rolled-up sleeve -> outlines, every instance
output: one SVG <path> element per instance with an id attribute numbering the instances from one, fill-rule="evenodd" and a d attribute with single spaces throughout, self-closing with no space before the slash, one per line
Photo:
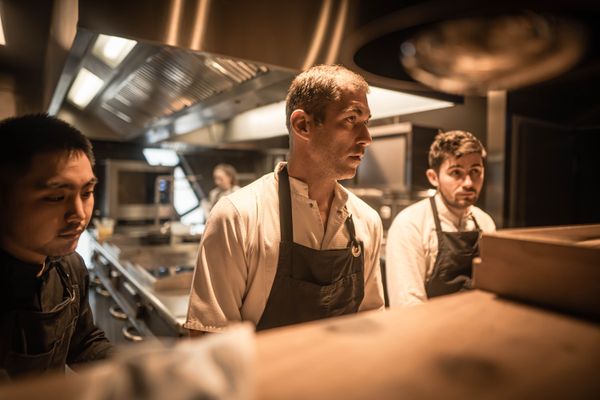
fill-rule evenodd
<path id="1" fill-rule="evenodd" d="M 223 198 L 212 210 L 201 241 L 190 296 L 187 318 L 184 328 L 208 332 L 218 332 L 227 326 L 231 321 L 242 321 L 241 310 L 247 280 L 248 268 L 244 250 L 246 246 L 246 234 L 241 216 L 229 199 Z"/>

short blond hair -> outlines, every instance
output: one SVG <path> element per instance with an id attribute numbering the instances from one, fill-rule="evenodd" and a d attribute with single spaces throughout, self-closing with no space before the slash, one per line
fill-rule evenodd
<path id="1" fill-rule="evenodd" d="M 325 112 L 326 106 L 330 103 L 341 99 L 343 89 L 349 84 L 368 93 L 369 88 L 368 84 L 363 77 L 340 65 L 316 65 L 301 73 L 295 77 L 290 86 L 286 99 L 286 125 L 289 133 L 291 131 L 290 118 L 293 111 L 300 108 L 313 117 L 317 123 L 323 123 L 325 116 Z"/>

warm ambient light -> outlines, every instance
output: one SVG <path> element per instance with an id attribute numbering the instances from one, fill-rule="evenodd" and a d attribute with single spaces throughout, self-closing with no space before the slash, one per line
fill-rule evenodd
<path id="1" fill-rule="evenodd" d="M 6 44 L 3 27 L 2 18 L 0 14 L 0 45 L 4 45 Z"/>
<path id="2" fill-rule="evenodd" d="M 79 108 L 84 109 L 96 95 L 103 85 L 104 84 L 103 80 L 85 68 L 82 68 L 75 79 L 69 92 L 67 98 Z"/>
<path id="3" fill-rule="evenodd" d="M 149 164 L 154 166 L 158 165 L 167 166 L 175 166 L 179 164 L 179 158 L 177 154 L 174 150 L 170 149 L 152 148 L 144 148 L 143 151 L 144 156 Z"/>
<path id="4" fill-rule="evenodd" d="M 241 140 L 260 139 L 285 134 L 287 131 L 285 117 L 285 100 L 261 107 L 239 114 L 229 122 L 229 135 L 228 140 Z M 455 106 L 453 103 L 381 88 L 371 86 L 367 96 L 373 120 L 444 108 Z"/>
<path id="5" fill-rule="evenodd" d="M 369 105 L 372 112 L 372 118 L 376 119 L 399 115 L 403 115 L 451 107 L 455 104 L 451 102 L 443 101 L 421 96 L 414 95 L 396 91 L 371 86 L 368 96 Z"/>
<path id="6" fill-rule="evenodd" d="M 136 41 L 130 40 L 124 38 L 100 34 L 97 39 L 92 50 L 92 53 L 108 65 L 113 68 L 117 67 L 131 51 L 137 43 Z"/>

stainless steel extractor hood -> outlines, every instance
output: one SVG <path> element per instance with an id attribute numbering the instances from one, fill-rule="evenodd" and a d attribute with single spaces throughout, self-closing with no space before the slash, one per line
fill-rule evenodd
<path id="1" fill-rule="evenodd" d="M 80 27 L 50 108 L 64 118 L 80 125 L 84 119 L 95 120 L 97 124 L 106 127 L 119 139 L 128 140 L 140 137 L 150 129 L 171 129 L 173 134 L 183 133 L 182 129 L 192 130 L 224 120 L 249 109 L 283 99 L 293 73 L 279 68 L 218 55 L 144 42 L 131 41 L 133 48 L 123 61 L 113 67 L 103 60 L 96 47 L 99 41 L 106 38 L 112 40 L 117 38 L 90 32 Z M 99 79 L 99 90 L 88 103 L 82 104 L 72 94 L 82 71 Z M 174 123 L 179 120 L 186 121 L 177 123 L 179 132 L 174 127 Z"/>
<path id="2" fill-rule="evenodd" d="M 243 0 L 213 1 L 208 0 L 102 1 L 80 0 L 77 34 L 50 106 L 50 111 L 83 128 L 92 136 L 111 139 L 142 140 L 153 143 L 171 139 L 188 132 L 207 132 L 208 143 L 216 145 L 232 135 L 213 133 L 222 130 L 221 123 L 248 110 L 282 101 L 293 76 L 298 72 L 314 64 L 338 62 L 343 39 L 354 26 L 360 3 L 346 0 L 315 0 L 282 2 L 270 0 L 248 1 Z M 135 41 L 136 45 L 118 66 L 111 66 L 99 59 L 94 47 L 105 37 L 116 37 Z M 100 90 L 89 103 L 77 108 L 66 98 L 82 68 L 98 77 Z M 413 80 L 395 88 L 452 101 L 461 99 L 436 92 Z"/>
<path id="3" fill-rule="evenodd" d="M 283 100 L 290 81 L 295 73 L 311 65 L 321 63 L 341 63 L 363 74 L 372 85 L 457 102 L 461 102 L 463 92 L 483 94 L 488 89 L 502 89 L 494 83 L 511 82 L 505 89 L 533 83 L 538 78 L 548 79 L 566 69 L 598 61 L 598 32 L 593 23 L 600 14 L 598 5 L 585 5 L 583 1 L 493 1 L 482 3 L 474 0 L 444 1 L 418 1 L 316 0 L 294 1 L 257 0 L 190 0 L 106 1 L 80 0 L 77 34 L 50 106 L 50 111 L 86 127 L 104 137 L 156 141 L 174 139 L 186 132 L 207 132 L 207 137 L 224 138 L 222 123 L 243 112 Z M 486 53 L 488 47 L 493 47 L 496 40 L 480 29 L 490 17 L 495 26 L 491 30 L 501 39 L 503 20 L 495 17 L 531 11 L 534 15 L 555 16 L 573 29 L 565 42 L 561 31 L 545 33 L 547 39 L 557 38 L 559 46 L 570 58 L 556 68 L 550 68 L 551 58 L 541 64 L 549 74 L 542 77 L 511 54 L 511 42 L 504 40 L 501 44 L 502 53 Z M 102 79 L 101 92 L 81 111 L 63 100 L 82 66 Z M 118 67 L 111 68 L 94 56 L 93 47 L 100 34 L 133 40 L 138 44 Z M 505 79 L 495 71 L 480 71 L 487 64 L 502 65 L 504 61 L 511 62 L 524 73 L 515 80 Z M 523 18 L 526 23 L 516 37 L 541 35 L 550 19 Z M 465 51 L 461 62 L 455 62 L 452 47 L 459 48 L 465 39 L 472 50 Z M 453 94 L 440 92 L 452 86 L 436 85 L 458 77 L 463 80 Z M 400 56 L 412 54 L 405 43 L 427 50 L 410 60 Z M 538 49 L 554 49 L 539 40 Z M 518 19 L 506 25 L 510 28 L 520 24 Z M 455 65 L 467 66 L 454 74 Z M 475 28 L 466 30 L 461 21 Z M 483 32 L 484 38 L 477 38 L 476 32 Z"/>
<path id="4" fill-rule="evenodd" d="M 338 53 L 331 51 L 339 45 L 348 10 L 348 1 L 312 0 L 302 2 L 181 0 L 165 1 L 96 1 L 80 0 L 79 5 L 78 31 L 49 109 L 77 125 L 87 127 L 86 131 L 101 138 L 132 140 L 149 140 L 153 142 L 173 138 L 180 134 L 205 128 L 251 109 L 283 100 L 292 77 L 300 70 L 315 63 L 334 62 Z M 101 61 L 93 50 L 96 43 L 104 36 L 119 37 L 135 41 L 135 47 L 120 65 L 112 67 Z M 100 79 L 101 89 L 88 104 L 76 108 L 73 101 L 65 100 L 83 68 Z"/>

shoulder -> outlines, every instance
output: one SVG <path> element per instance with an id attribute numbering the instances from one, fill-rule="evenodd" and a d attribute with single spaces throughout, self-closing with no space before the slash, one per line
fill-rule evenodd
<path id="1" fill-rule="evenodd" d="M 397 214 L 393 221 L 392 225 L 404 224 L 408 224 L 412 225 L 419 226 L 423 224 L 427 218 L 430 218 L 432 214 L 431 210 L 431 206 L 429 198 L 426 198 L 412 204 L 405 208 Z"/>
<path id="2" fill-rule="evenodd" d="M 246 186 L 220 199 L 211 210 L 207 223 L 207 228 L 212 225 L 228 225 L 232 224 L 236 225 L 255 226 L 261 214 L 261 208 L 273 201 L 277 196 L 277 191 L 276 182 L 272 172 L 260 178 Z"/>
<path id="3" fill-rule="evenodd" d="M 427 198 L 416 202 L 405 208 L 399 213 L 396 216 L 392 222 L 388 231 L 388 240 L 394 241 L 403 239 L 422 237 L 426 229 L 429 220 L 433 218 L 431 210 L 430 200 Z"/>
<path id="4" fill-rule="evenodd" d="M 275 178 L 273 173 L 268 173 L 255 181 L 233 192 L 225 197 L 228 201 L 230 209 L 234 210 L 242 216 L 246 216 L 255 212 L 258 206 L 268 199 L 277 195 L 277 190 Z"/>
<path id="5" fill-rule="evenodd" d="M 473 215 L 480 227 L 484 232 L 492 232 L 496 230 L 495 224 L 491 216 L 481 209 L 474 206 L 472 212 Z"/>

